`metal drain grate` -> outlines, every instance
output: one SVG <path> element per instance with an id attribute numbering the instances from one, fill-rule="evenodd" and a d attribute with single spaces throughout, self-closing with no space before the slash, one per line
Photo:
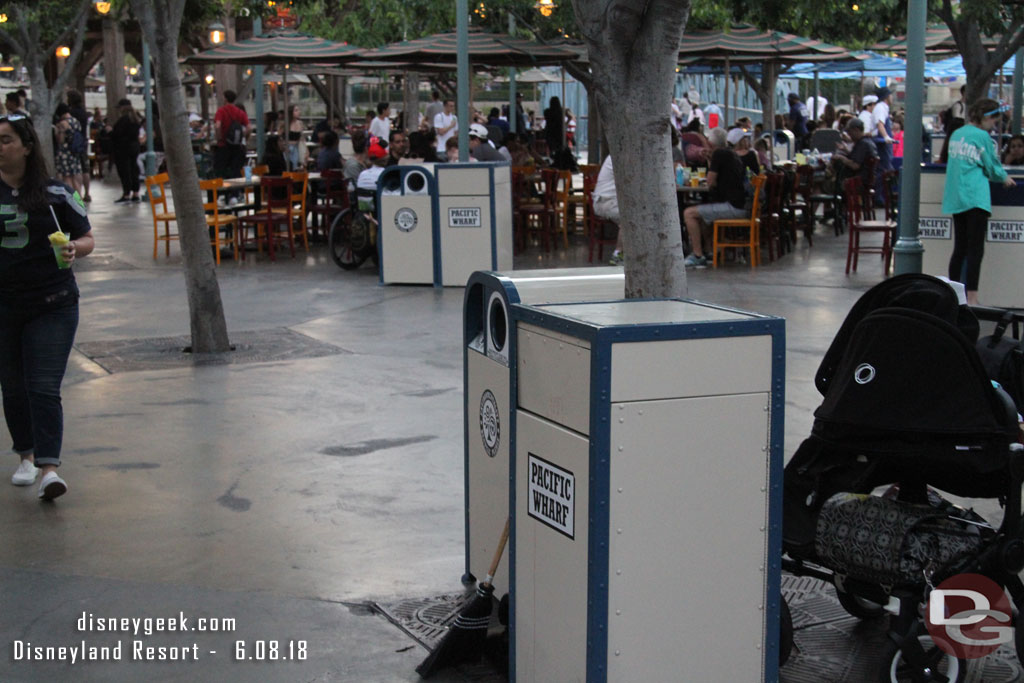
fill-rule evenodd
<path id="1" fill-rule="evenodd" d="M 434 650 L 444 637 L 448 627 L 467 603 L 475 597 L 475 591 L 462 594 L 452 594 L 426 598 L 409 599 L 394 603 L 373 603 L 373 608 L 411 637 L 430 651 Z M 454 669 L 467 683 L 507 683 L 507 654 L 499 644 L 486 648 L 480 661 L 457 665 Z M 492 612 L 492 629 L 498 622 Z"/>
<path id="2" fill-rule="evenodd" d="M 474 596 L 475 591 L 467 594 L 443 595 L 430 598 L 411 599 L 389 604 L 373 603 L 374 608 L 383 614 L 386 618 L 404 631 L 427 649 L 432 650 L 436 647 L 459 612 Z"/>
<path id="3" fill-rule="evenodd" d="M 182 351 L 192 342 L 189 336 L 147 338 L 76 343 L 75 348 L 112 374 L 122 372 L 165 369 L 206 365 L 221 365 L 281 361 L 329 356 L 350 352 L 285 328 L 275 328 L 267 330 L 233 332 L 228 336 L 235 350 L 222 354 L 193 354 Z"/>
<path id="4" fill-rule="evenodd" d="M 874 683 L 878 678 L 887 639 L 887 620 L 860 620 L 847 614 L 839 603 L 830 584 L 812 578 L 783 575 L 781 588 L 790 608 L 794 624 L 794 649 L 788 662 L 780 671 L 780 683 L 820 683 L 826 681 L 837 683 Z M 982 660 L 970 663 L 965 681 L 969 683 L 1024 683 L 1024 673 L 1018 663 L 1013 645 L 1006 645 Z"/>

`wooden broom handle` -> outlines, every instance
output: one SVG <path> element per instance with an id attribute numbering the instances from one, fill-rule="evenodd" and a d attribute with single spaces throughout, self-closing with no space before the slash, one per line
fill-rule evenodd
<path id="1" fill-rule="evenodd" d="M 494 575 L 500 562 L 509 535 L 510 527 L 510 518 L 506 518 L 504 529 L 497 547 L 488 572 L 488 583 Z"/>

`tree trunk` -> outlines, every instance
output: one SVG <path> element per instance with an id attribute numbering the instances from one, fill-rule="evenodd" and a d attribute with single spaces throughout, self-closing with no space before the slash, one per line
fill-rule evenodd
<path id="1" fill-rule="evenodd" d="M 167 163 L 179 229 L 190 315 L 192 350 L 197 353 L 225 352 L 230 350 L 226 324 L 204 211 L 198 176 L 190 143 L 188 117 L 178 71 L 177 44 L 185 0 L 131 0 L 131 7 L 151 48 L 155 69 L 156 92 L 161 108 L 160 124 L 162 129 Z"/>
<path id="2" fill-rule="evenodd" d="M 125 97 L 125 81 L 123 68 L 125 55 L 123 30 L 119 22 L 109 16 L 105 16 L 102 21 L 103 31 L 103 56 L 105 89 L 107 106 L 105 114 L 111 127 L 117 120 L 118 101 Z"/>
<path id="3" fill-rule="evenodd" d="M 607 135 L 614 168 L 625 257 L 627 298 L 677 297 L 686 295 L 686 277 L 672 162 L 668 104 L 672 96 L 679 43 L 689 14 L 690 0 L 573 0 L 577 21 L 588 46 L 594 95 L 598 113 Z"/>

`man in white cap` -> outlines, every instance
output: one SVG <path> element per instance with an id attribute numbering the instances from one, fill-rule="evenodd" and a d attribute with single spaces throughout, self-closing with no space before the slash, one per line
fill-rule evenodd
<path id="1" fill-rule="evenodd" d="M 505 161 L 504 157 L 487 142 L 488 132 L 486 127 L 479 123 L 475 123 L 470 126 L 469 133 L 469 142 L 470 156 L 477 161 Z"/>
<path id="2" fill-rule="evenodd" d="M 875 105 L 878 101 L 878 97 L 872 93 L 862 98 L 862 109 L 857 116 L 864 124 L 865 131 L 872 131 L 874 128 L 874 118 L 872 113 Z"/>

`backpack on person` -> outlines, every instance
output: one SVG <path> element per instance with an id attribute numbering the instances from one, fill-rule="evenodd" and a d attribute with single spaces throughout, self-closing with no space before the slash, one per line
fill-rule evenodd
<path id="1" fill-rule="evenodd" d="M 69 146 L 72 154 L 79 157 L 83 155 L 87 152 L 87 142 L 83 132 L 79 126 L 71 129 L 71 138 Z"/>
<path id="2" fill-rule="evenodd" d="M 225 138 L 226 144 L 234 146 L 245 146 L 245 135 L 244 126 L 238 121 L 234 119 L 229 126 Z"/>

